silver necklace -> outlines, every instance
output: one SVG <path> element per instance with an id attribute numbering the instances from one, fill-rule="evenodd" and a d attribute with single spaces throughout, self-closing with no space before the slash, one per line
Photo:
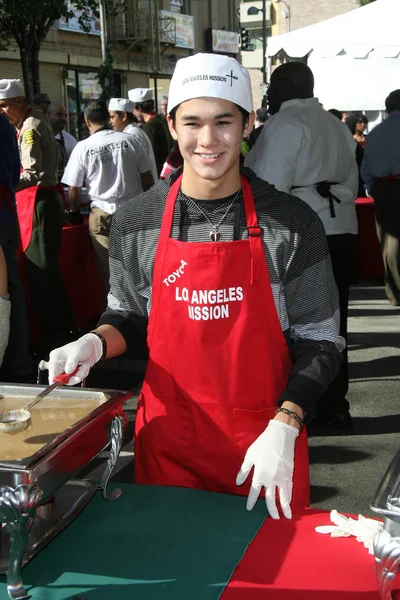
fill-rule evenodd
<path id="1" fill-rule="evenodd" d="M 214 224 L 205 212 L 198 205 L 191 197 L 186 195 L 181 188 L 180 191 L 184 198 L 202 214 L 205 218 L 212 228 L 209 234 L 210 241 L 217 242 L 221 240 L 221 234 L 219 230 L 222 223 L 225 219 L 236 201 L 241 191 L 241 186 L 230 203 L 227 209 L 217 224 Z"/>

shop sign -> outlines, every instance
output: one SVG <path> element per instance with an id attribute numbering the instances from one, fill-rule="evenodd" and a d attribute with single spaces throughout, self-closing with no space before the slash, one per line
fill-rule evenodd
<path id="1" fill-rule="evenodd" d="M 58 29 L 68 31 L 80 33 L 85 33 L 81 27 L 79 21 L 82 11 L 77 10 L 75 6 L 72 2 L 67 2 L 67 9 L 75 14 L 72 18 L 65 17 L 61 17 L 58 22 Z M 93 15 L 90 19 L 90 34 L 99 35 L 101 34 L 100 20 Z"/>
<path id="2" fill-rule="evenodd" d="M 174 45 L 181 48 L 194 49 L 195 45 L 194 38 L 195 38 L 194 27 L 194 17 L 189 15 L 175 13 L 170 11 L 160 10 L 159 13 L 161 17 L 166 17 L 173 18 L 175 22 L 176 40 Z M 160 41 L 166 43 L 170 43 L 170 40 L 174 38 L 173 24 L 161 28 L 161 37 Z"/>
<path id="3" fill-rule="evenodd" d="M 170 0 L 171 7 L 172 5 L 177 6 L 182 8 L 183 6 L 183 0 Z"/>
<path id="4" fill-rule="evenodd" d="M 239 35 L 237 32 L 233 32 L 224 30 L 220 30 L 212 29 L 212 51 L 217 52 L 228 54 L 237 54 L 239 51 Z"/>

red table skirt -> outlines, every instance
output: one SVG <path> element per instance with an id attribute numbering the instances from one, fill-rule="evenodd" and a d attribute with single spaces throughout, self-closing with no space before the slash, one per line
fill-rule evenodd
<path id="1" fill-rule="evenodd" d="M 84 327 L 100 315 L 103 292 L 99 277 L 96 263 L 94 257 L 89 234 L 88 223 L 87 221 L 82 225 L 74 226 L 68 225 L 63 227 L 59 263 L 65 285 L 74 310 L 75 319 L 78 326 Z M 36 325 L 27 282 L 24 254 L 21 249 L 19 255 L 21 267 L 21 276 L 25 289 L 30 331 L 30 346 L 34 346 L 39 340 L 39 332 Z"/>
<path id="2" fill-rule="evenodd" d="M 335 538 L 315 532 L 315 526 L 331 524 L 328 512 L 310 509 L 305 509 L 303 514 L 292 520 L 282 518 L 278 521 L 267 518 L 247 550 L 243 558 L 235 570 L 228 585 L 221 596 L 222 600 L 379 600 L 374 558 L 363 545 L 354 538 Z M 392 598 L 400 598 L 395 593 Z"/>
<path id="3" fill-rule="evenodd" d="M 374 200 L 371 198 L 357 198 L 356 203 L 356 210 L 358 221 L 358 234 L 356 252 L 356 275 L 357 281 L 369 281 L 380 280 L 383 278 L 384 270 L 380 246 L 376 231 L 375 222 Z"/>

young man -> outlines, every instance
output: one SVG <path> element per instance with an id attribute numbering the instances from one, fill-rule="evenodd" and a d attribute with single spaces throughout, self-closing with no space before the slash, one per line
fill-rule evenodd
<path id="1" fill-rule="evenodd" d="M 130 134 L 136 138 L 140 146 L 145 149 L 150 165 L 150 169 L 153 177 L 154 183 L 158 181 L 158 175 L 155 158 L 151 142 L 148 136 L 142 129 L 137 126 L 135 117 L 133 113 L 134 105 L 130 100 L 123 98 L 111 98 L 108 105 L 110 120 L 110 125 L 113 130 Z"/>
<path id="2" fill-rule="evenodd" d="M 61 182 L 69 186 L 68 195 L 72 213 L 79 211 L 81 199 L 81 189 L 85 182 L 90 202 L 89 230 L 102 283 L 106 295 L 109 289 L 109 271 L 108 248 L 110 227 L 114 212 L 130 198 L 150 188 L 154 183 L 145 149 L 130 135 L 111 130 L 109 126 L 109 115 L 107 105 L 100 99 L 87 104 L 84 112 L 85 120 L 90 132 L 90 137 L 77 144 L 72 153 Z"/>
<path id="3" fill-rule="evenodd" d="M 238 170 L 242 138 L 250 134 L 254 121 L 249 73 L 232 57 L 198 54 L 177 62 L 169 92 L 169 127 L 182 152 L 184 166 L 115 214 L 110 242 L 111 289 L 107 311 L 103 314 L 96 331 L 51 353 L 49 381 L 64 369 L 68 374 L 81 365 L 71 384 L 86 376 L 93 365 L 104 356 L 118 356 L 141 342 L 148 326 L 149 361 L 138 408 L 135 436 L 135 474 L 137 483 L 182 486 L 248 496 L 247 508 L 252 509 L 263 487 L 271 517 L 280 518 L 274 499 L 277 487 L 283 514 L 290 519 L 293 486 L 293 508 L 300 509 L 309 503 L 309 483 L 306 433 L 300 427 L 337 371 L 344 344 L 338 333 L 338 302 L 323 227 L 318 217 L 306 204 L 277 191 L 248 170 Z M 252 482 L 248 476 L 254 466 Z"/>
<path id="4" fill-rule="evenodd" d="M 167 122 L 164 115 L 156 113 L 152 90 L 148 88 L 135 88 L 128 92 L 129 99 L 134 103 L 134 114 L 139 121 L 143 123 L 143 130 L 149 138 L 152 145 L 156 161 L 158 177 L 160 174 L 164 163 L 172 147 L 172 139 L 168 129 Z"/>

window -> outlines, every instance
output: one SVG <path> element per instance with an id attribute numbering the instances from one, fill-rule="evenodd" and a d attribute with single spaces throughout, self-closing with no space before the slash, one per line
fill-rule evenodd
<path id="1" fill-rule="evenodd" d="M 96 72 L 90 72 L 80 71 L 69 69 L 67 77 L 67 89 L 68 131 L 77 139 L 83 139 L 88 136 L 88 131 L 84 121 L 83 112 L 85 105 L 90 101 L 100 98 L 102 89 L 98 81 Z M 118 73 L 114 73 L 114 84 L 116 96 L 121 96 L 121 75 Z"/>

